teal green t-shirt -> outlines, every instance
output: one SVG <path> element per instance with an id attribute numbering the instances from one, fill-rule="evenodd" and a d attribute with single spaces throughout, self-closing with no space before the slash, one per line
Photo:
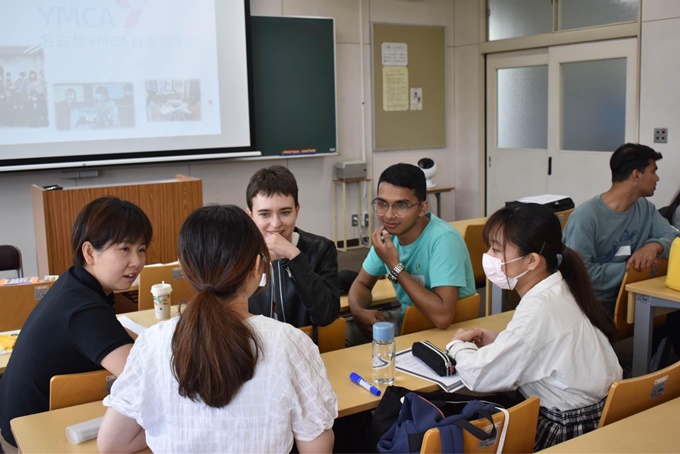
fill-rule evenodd
<path id="1" fill-rule="evenodd" d="M 401 245 L 394 234 L 390 237 L 399 255 L 399 260 L 404 266 L 406 271 L 417 280 L 426 288 L 430 290 L 440 286 L 454 286 L 459 288 L 459 299 L 472 295 L 476 292 L 473 272 L 468 250 L 460 233 L 451 225 L 428 212 L 430 221 L 417 240 L 409 245 Z M 378 256 L 372 246 L 363 264 L 363 269 L 372 276 L 379 276 L 389 273 L 387 266 Z M 407 307 L 413 305 L 413 301 L 399 284 L 393 284 L 398 299 L 403 313 Z"/>

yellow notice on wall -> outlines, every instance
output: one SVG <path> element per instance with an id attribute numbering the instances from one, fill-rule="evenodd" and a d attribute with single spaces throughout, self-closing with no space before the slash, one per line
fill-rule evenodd
<path id="1" fill-rule="evenodd" d="M 408 67 L 398 67 L 390 66 L 382 68 L 383 78 L 383 111 L 407 111 L 409 108 Z"/>

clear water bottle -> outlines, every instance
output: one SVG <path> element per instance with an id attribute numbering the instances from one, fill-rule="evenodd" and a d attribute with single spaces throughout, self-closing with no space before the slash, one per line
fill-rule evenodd
<path id="1" fill-rule="evenodd" d="M 390 385 L 394 383 L 395 379 L 395 358 L 396 348 L 394 340 L 394 327 L 393 323 L 385 322 L 378 322 L 373 325 L 372 359 L 373 381 L 380 385 Z"/>

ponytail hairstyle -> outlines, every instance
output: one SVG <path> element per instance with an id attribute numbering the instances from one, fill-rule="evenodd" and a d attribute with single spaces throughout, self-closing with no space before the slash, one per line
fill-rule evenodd
<path id="1" fill-rule="evenodd" d="M 179 261 L 186 276 L 198 292 L 182 312 L 172 339 L 172 364 L 174 375 L 179 384 L 179 394 L 194 401 L 201 401 L 212 408 L 221 408 L 230 403 L 242 385 L 253 377 L 261 348 L 259 340 L 240 314 L 236 312 L 231 303 L 233 299 L 243 297 L 244 284 L 255 265 L 259 255 L 265 264 L 269 260 L 268 249 L 261 234 L 252 220 L 241 208 L 231 205 L 212 205 L 200 208 L 191 213 L 181 227 L 178 244 Z M 269 274 L 269 266 L 264 266 L 263 272 Z"/>
<path id="2" fill-rule="evenodd" d="M 601 331 L 611 342 L 615 336 L 616 330 L 612 317 L 600 302 L 595 298 L 590 277 L 583 262 L 577 253 L 562 243 L 562 234 L 560 221 L 551 209 L 535 203 L 521 203 L 497 210 L 488 220 L 484 229 L 484 240 L 488 245 L 490 238 L 500 239 L 504 250 L 509 243 L 519 250 L 519 256 L 525 256 L 534 253 L 541 255 L 545 260 L 548 274 L 560 271 L 579 307 L 593 325 Z"/>

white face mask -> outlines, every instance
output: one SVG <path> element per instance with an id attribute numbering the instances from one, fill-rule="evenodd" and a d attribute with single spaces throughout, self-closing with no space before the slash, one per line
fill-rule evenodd
<path id="1" fill-rule="evenodd" d="M 519 260 L 527 256 L 520 257 L 503 263 L 500 259 L 492 256 L 484 252 L 482 263 L 485 274 L 490 281 L 497 286 L 502 289 L 510 290 L 514 289 L 517 283 L 518 279 L 531 270 L 528 269 L 514 277 L 509 277 L 502 271 L 501 266 L 511 263 Z"/>

